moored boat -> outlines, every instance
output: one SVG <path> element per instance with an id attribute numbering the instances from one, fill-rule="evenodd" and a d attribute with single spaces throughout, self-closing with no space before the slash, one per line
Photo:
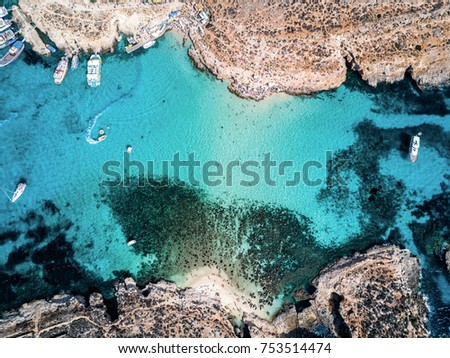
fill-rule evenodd
<path id="1" fill-rule="evenodd" d="M 1 49 L 9 45 L 10 45 L 16 41 L 15 33 L 10 29 L 8 29 L 8 30 L 0 34 L 0 49 Z"/>
<path id="2" fill-rule="evenodd" d="M 52 45 L 48 44 L 45 45 L 46 47 L 51 53 L 55 53 L 56 51 L 56 50 Z"/>
<path id="3" fill-rule="evenodd" d="M 88 85 L 92 87 L 96 87 L 100 86 L 101 82 L 101 69 L 102 61 L 101 57 L 97 54 L 93 54 L 90 58 L 87 64 L 87 79 Z"/>
<path id="4" fill-rule="evenodd" d="M 418 158 L 418 154 L 420 146 L 420 138 L 422 134 L 422 133 L 419 132 L 418 134 L 412 137 L 411 138 L 409 154 L 410 154 L 410 159 L 412 163 L 415 163 L 416 162 Z"/>
<path id="5" fill-rule="evenodd" d="M 79 64 L 79 58 L 77 54 L 75 53 L 72 58 L 71 69 L 72 70 L 76 70 L 78 68 Z"/>
<path id="6" fill-rule="evenodd" d="M 147 49 L 155 45 L 156 43 L 157 42 L 153 40 L 149 40 L 151 41 L 146 41 L 148 42 L 144 43 L 143 48 L 146 49 Z"/>
<path id="7" fill-rule="evenodd" d="M 3 67 L 8 65 L 17 59 L 24 49 L 24 43 L 21 41 L 16 41 L 10 48 L 9 50 L 4 57 L 0 59 L 0 67 Z"/>
<path id="8" fill-rule="evenodd" d="M 7 14 L 8 16 L 8 11 L 6 7 L 4 6 L 0 6 L 0 18 L 2 18 L 6 16 Z"/>
<path id="9" fill-rule="evenodd" d="M 0 32 L 2 32 L 6 30 L 10 27 L 11 27 L 12 23 L 10 20 L 6 20 L 0 17 Z"/>
<path id="10" fill-rule="evenodd" d="M 23 193 L 26 187 L 26 184 L 24 183 L 19 183 L 16 188 L 11 199 L 11 202 L 15 202 Z"/>
<path id="11" fill-rule="evenodd" d="M 67 73 L 69 65 L 69 61 L 67 56 L 63 56 L 65 57 L 62 57 L 58 64 L 58 65 L 53 75 L 55 84 L 61 84 L 65 77 Z"/>

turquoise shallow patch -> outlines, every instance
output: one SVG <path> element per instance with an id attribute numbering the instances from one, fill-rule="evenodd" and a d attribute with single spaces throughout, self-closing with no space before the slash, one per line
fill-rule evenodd
<path id="1" fill-rule="evenodd" d="M 405 204 L 412 198 L 420 202 L 441 191 L 449 163 L 448 146 L 449 116 L 445 113 L 421 113 L 420 95 L 410 92 L 412 107 L 397 99 L 395 108 L 389 104 L 389 89 L 370 90 L 353 77 L 339 89 L 311 97 L 275 96 L 258 103 L 240 99 L 227 91 L 226 84 L 194 69 L 178 38 L 169 34 L 154 48 L 133 57 L 122 55 L 104 56 L 102 86 L 92 89 L 87 86 L 84 72 L 86 57 L 76 72 L 70 72 L 61 86 L 55 86 L 51 78 L 57 58 L 47 67 L 41 64 L 31 65 L 19 61 L 1 70 L 2 95 L 0 99 L 0 136 L 4 150 L 0 156 L 0 184 L 12 190 L 20 178 L 25 178 L 28 184 L 25 194 L 13 205 L 4 199 L 0 214 L 1 230 L 19 233 L 17 238 L 2 236 L 0 257 L 0 279 L 11 284 L 9 293 L 2 297 L 2 307 L 26 301 L 29 295 L 18 287 L 43 284 L 38 297 L 53 293 L 57 277 L 42 257 L 62 253 L 54 242 L 67 251 L 67 261 L 56 263 L 75 277 L 65 283 L 72 289 L 76 288 L 76 279 L 83 282 L 85 292 L 128 273 L 144 279 L 177 276 L 175 261 L 185 256 L 179 271 L 186 272 L 201 265 L 213 265 L 234 277 L 236 286 L 244 279 L 266 284 L 266 295 L 277 296 L 307 282 L 322 267 L 337 257 L 386 239 L 400 218 L 415 220 L 401 211 L 412 209 Z M 111 160 L 121 161 L 127 145 L 133 145 L 131 158 L 145 163 L 151 159 L 159 169 L 178 152 L 183 160 L 192 152 L 200 162 L 262 161 L 267 152 L 276 161 L 293 161 L 297 169 L 310 160 L 325 165 L 327 152 L 346 163 L 341 173 L 348 185 L 343 188 L 327 190 L 325 185 L 287 187 L 283 176 L 273 171 L 277 183 L 274 187 L 263 183 L 250 187 L 236 184 L 245 177 L 237 172 L 232 186 L 209 187 L 201 183 L 198 188 L 159 192 L 133 188 L 110 191 L 99 186 L 106 177 L 101 166 Z M 418 164 L 412 165 L 405 156 L 404 139 L 420 129 L 424 132 L 424 144 Z M 141 227 L 143 218 L 132 226 L 125 220 L 135 218 L 140 209 L 136 205 L 154 213 L 150 220 L 153 229 L 161 230 L 153 235 Z M 86 139 L 86 131 L 90 126 L 93 138 L 102 127 L 108 139 L 92 146 Z M 443 89 L 434 93 L 442 107 L 449 98 Z M 220 258 L 220 254 L 242 255 L 231 263 Z M 210 247 L 211 257 L 195 258 L 196 245 L 204 256 Z M 133 249 L 127 246 L 128 239 L 136 239 L 138 243 Z M 161 202 L 143 203 L 145 195 Z M 311 172 L 323 178 L 325 168 Z M 194 208 L 200 215 L 183 214 Z M 146 237 L 132 237 L 135 232 L 145 233 Z M 174 220 L 180 220 L 184 227 L 178 229 Z M 45 200 L 51 201 L 58 211 L 53 210 Z M 187 173 L 182 172 L 179 179 L 187 180 Z M 278 256 L 274 252 L 278 244 L 281 250 Z M 264 258 L 264 249 L 273 254 Z M 404 240 L 414 249 L 412 240 Z M 205 225 L 195 222 L 201 217 Z"/>

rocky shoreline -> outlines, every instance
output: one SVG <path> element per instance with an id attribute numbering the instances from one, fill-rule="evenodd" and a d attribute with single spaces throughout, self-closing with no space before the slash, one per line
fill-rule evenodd
<path id="1" fill-rule="evenodd" d="M 244 98 L 260 100 L 274 93 L 307 94 L 337 88 L 345 81 L 348 67 L 356 71 L 372 86 L 385 82 L 392 83 L 409 76 L 421 87 L 433 87 L 450 84 L 450 42 L 450 10 L 440 2 L 401 1 L 336 3 L 330 0 L 319 2 L 299 2 L 288 5 L 275 1 L 253 2 L 238 1 L 218 2 L 211 0 L 196 2 L 170 2 L 159 4 L 132 2 L 113 4 L 101 1 L 86 3 L 80 0 L 20 0 L 19 5 L 23 13 L 56 43 L 59 48 L 69 53 L 79 50 L 99 52 L 112 51 L 121 33 L 132 35 L 138 33 L 143 26 L 150 26 L 161 23 L 170 11 L 177 9 L 182 12 L 172 27 L 192 42 L 189 53 L 196 66 L 201 69 L 206 68 L 218 78 L 229 80 L 229 90 Z M 208 22 L 201 21 L 198 15 L 204 12 L 209 14 Z M 34 45 L 35 52 L 41 50 Z"/>
<path id="2" fill-rule="evenodd" d="M 409 251 L 395 246 L 379 246 L 349 258 L 344 258 L 323 270 L 313 282 L 315 292 L 298 291 L 295 296 L 295 304 L 286 305 L 280 313 L 270 322 L 261 319 L 254 314 L 239 310 L 239 302 L 233 302 L 233 307 L 222 299 L 223 292 L 207 285 L 183 289 L 164 281 L 139 289 L 130 277 L 116 284 L 117 309 L 108 309 L 101 294 L 93 294 L 87 299 L 64 294 L 56 296 L 49 300 L 39 300 L 23 305 L 20 309 L 6 312 L 0 320 L 0 337 L 234 337 L 238 336 L 265 337 L 331 336 L 344 337 L 425 337 L 429 335 L 426 326 L 428 312 L 424 298 L 418 290 L 420 283 L 420 271 L 419 260 L 411 255 Z"/>

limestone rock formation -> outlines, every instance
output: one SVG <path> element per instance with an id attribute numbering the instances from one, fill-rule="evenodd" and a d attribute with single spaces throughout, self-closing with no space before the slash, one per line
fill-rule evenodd
<path id="1" fill-rule="evenodd" d="M 314 336 L 320 326 L 325 326 L 334 335 L 342 337 L 427 337 L 426 321 L 428 313 L 423 296 L 418 292 L 420 273 L 418 259 L 412 256 L 408 250 L 402 250 L 395 246 L 374 247 L 365 254 L 356 254 L 350 258 L 344 258 L 324 270 L 313 282 L 317 288 L 313 296 L 301 294 L 296 296 L 303 298 L 294 306 L 286 306 L 270 323 L 251 313 L 243 311 L 236 316 L 239 302 L 225 304 L 219 294 L 206 286 L 184 289 L 178 288 L 173 284 L 162 281 L 139 289 L 131 277 L 116 285 L 117 312 L 108 310 L 101 294 L 92 294 L 87 303 L 83 298 L 66 295 L 59 295 L 48 301 L 40 300 L 23 305 L 19 310 L 7 312 L 0 321 L 0 337 L 184 337 L 228 337 L 245 336 L 245 329 L 251 337 L 277 337 Z M 241 320 L 242 324 L 238 327 L 235 322 Z"/>
<path id="2" fill-rule="evenodd" d="M 20 336 L 39 337 L 187 337 L 235 337 L 233 328 L 226 311 L 216 297 L 211 297 L 201 290 L 181 290 L 174 285 L 166 282 L 161 282 L 156 285 L 151 284 L 142 290 L 138 289 L 133 280 L 129 278 L 116 286 L 116 292 L 118 307 L 118 318 L 112 322 L 101 295 L 97 294 L 91 295 L 88 304 L 83 298 L 66 295 L 56 296 L 49 301 L 41 300 L 24 305 L 17 311 L 8 313 L 0 321 L 0 337 L 16 337 Z"/>
<path id="3" fill-rule="evenodd" d="M 231 90 L 244 97 L 260 99 L 271 93 L 282 92 L 301 94 L 336 88 L 345 81 L 346 73 L 346 61 L 367 81 L 374 86 L 381 82 L 391 82 L 402 80 L 407 72 L 420 86 L 434 86 L 450 83 L 450 42 L 450 8 L 441 1 L 426 2 L 413 0 L 374 2 L 359 1 L 349 2 L 329 0 L 321 1 L 282 2 L 278 1 L 251 2 L 236 0 L 225 2 L 205 0 L 213 16 L 210 24 L 207 28 L 203 37 L 194 39 L 195 56 L 220 78 L 231 79 Z"/>
<path id="4" fill-rule="evenodd" d="M 423 297 L 418 291 L 420 280 L 420 271 L 419 260 L 411 255 L 409 251 L 395 246 L 376 247 L 363 254 L 355 254 L 351 259 L 343 259 L 325 270 L 313 281 L 317 289 L 311 309 L 304 313 L 310 315 L 315 312 L 317 321 L 323 324 L 339 337 L 423 337 L 428 335 L 426 324 L 428 311 Z"/>
<path id="5" fill-rule="evenodd" d="M 144 3 L 130 0 L 112 3 L 106 1 L 88 2 L 80 0 L 20 0 L 19 5 L 23 13 L 56 43 L 58 47 L 70 53 L 75 50 L 94 51 L 111 50 L 122 32 L 128 34 L 136 34 L 144 28 L 162 24 L 171 10 L 180 9 L 182 14 L 174 23 L 174 28 L 191 39 L 193 46 L 188 52 L 198 68 L 207 68 L 220 79 L 230 80 L 230 90 L 243 97 L 259 100 L 273 93 L 284 92 L 295 94 L 303 94 L 336 88 L 346 80 L 347 65 L 360 73 L 363 79 L 374 86 L 381 82 L 392 82 L 402 80 L 407 73 L 421 86 L 436 86 L 450 83 L 450 8 L 438 0 L 424 2 L 417 0 L 385 1 L 337 1 L 333 0 L 288 2 L 282 1 L 247 1 L 241 0 L 221 1 L 209 0 L 184 2 Z M 199 14 L 205 11 L 209 12 L 209 24 L 199 20 Z M 33 48 L 38 52 L 47 50 L 36 44 Z M 16 15 L 17 21 L 22 16 Z"/>

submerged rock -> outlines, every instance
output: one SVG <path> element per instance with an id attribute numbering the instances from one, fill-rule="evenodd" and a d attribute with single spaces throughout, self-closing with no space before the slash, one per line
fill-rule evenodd
<path id="1" fill-rule="evenodd" d="M 236 335 L 250 337 L 312 337 L 325 334 L 327 330 L 337 336 L 366 337 L 428 337 L 426 325 L 428 311 L 423 296 L 417 291 L 420 280 L 419 261 L 406 250 L 393 246 L 374 247 L 366 253 L 343 259 L 322 271 L 313 283 L 317 288 L 310 306 L 303 304 L 301 312 L 295 305 L 287 306 L 271 323 L 252 314 L 244 313 L 239 317 L 233 317 L 231 313 L 239 309 L 239 302 L 234 302 L 233 308 L 226 305 L 218 294 L 207 286 L 184 289 L 163 281 L 140 289 L 132 278 L 128 278 L 123 282 L 116 284 L 117 312 L 110 312 L 101 295 L 92 293 L 87 303 L 83 298 L 66 295 L 59 295 L 50 300 L 41 300 L 23 305 L 20 309 L 6 313 L 0 321 L 0 337 L 157 337 L 235 337 Z M 233 327 L 232 320 L 242 322 L 241 327 Z"/>

